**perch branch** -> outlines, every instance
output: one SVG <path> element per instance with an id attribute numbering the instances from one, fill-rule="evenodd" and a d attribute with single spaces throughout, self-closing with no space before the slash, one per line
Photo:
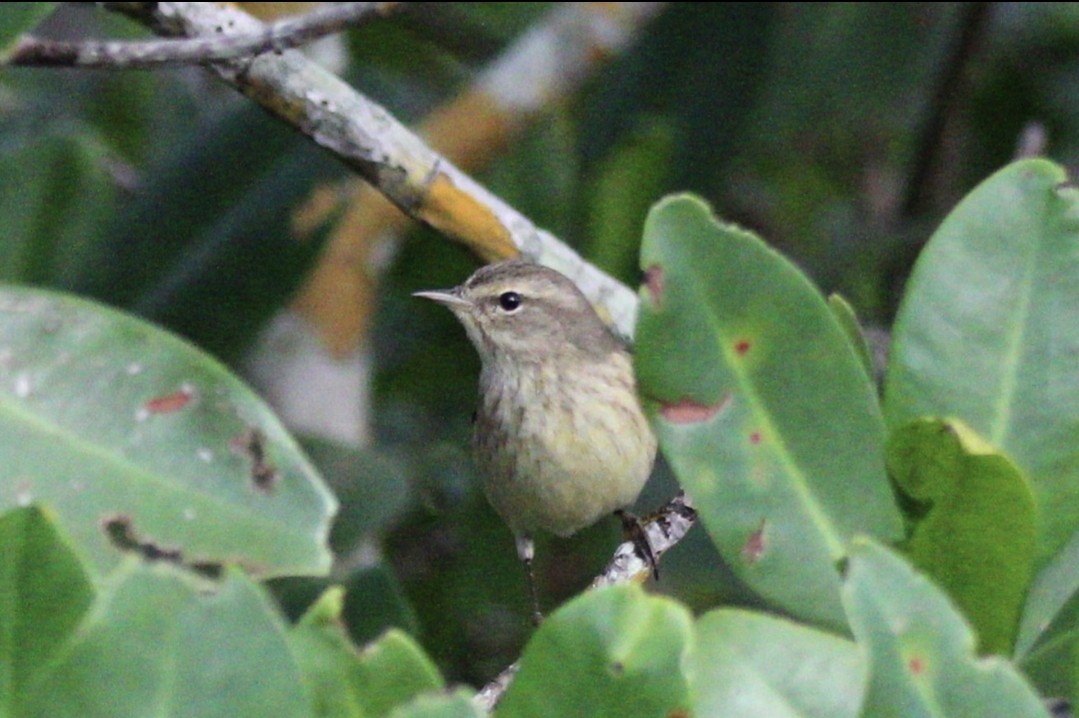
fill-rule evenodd
<path id="1" fill-rule="evenodd" d="M 402 3 L 357 2 L 335 5 L 310 11 L 300 16 L 279 21 L 245 33 L 172 40 L 138 41 L 93 41 L 71 42 L 47 40 L 28 35 L 21 38 L 5 60 L 5 64 L 16 66 L 42 66 L 80 68 L 145 68 L 206 63 L 229 60 L 269 52 L 279 52 L 301 46 L 312 41 L 387 14 Z"/>

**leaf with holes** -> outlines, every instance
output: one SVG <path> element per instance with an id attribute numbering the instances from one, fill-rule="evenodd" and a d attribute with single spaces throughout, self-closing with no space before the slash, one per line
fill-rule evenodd
<path id="1" fill-rule="evenodd" d="M 869 680 L 861 716 L 910 716 L 1002 718 L 1048 718 L 1041 701 L 1012 664 L 996 656 L 980 659 L 974 655 L 974 633 L 941 591 L 892 552 L 865 538 L 854 543 L 842 594 L 856 641 L 869 652 Z"/>
<path id="2" fill-rule="evenodd" d="M 862 532 L 893 540 L 901 534 L 900 517 L 886 476 L 883 456 L 884 428 L 875 394 L 860 357 L 822 296 L 801 272 L 752 234 L 715 220 L 703 201 L 680 195 L 660 202 L 650 213 L 644 232 L 641 263 L 645 271 L 635 357 L 641 390 L 666 458 L 697 504 L 704 525 L 723 556 L 749 585 L 797 616 L 837 627 L 844 626 L 835 562 L 844 557 L 849 537 Z"/>
<path id="3" fill-rule="evenodd" d="M 1061 548 L 1079 525 L 1079 393 L 1079 212 L 1079 190 L 1065 185 L 1065 170 L 1045 160 L 1027 160 L 1011 164 L 978 186 L 952 211 L 923 250 L 911 276 L 895 324 L 886 385 L 885 412 L 890 426 L 897 427 L 923 416 L 957 417 L 1010 457 L 1029 478 L 1040 510 L 1038 557 L 1042 564 Z"/>
<path id="4" fill-rule="evenodd" d="M 336 503 L 311 465 L 268 407 L 218 362 L 174 336 L 124 314 L 72 297 L 27 288 L 0 287 L 0 454 L 0 510 L 38 500 L 55 510 L 58 521 L 98 577 L 116 564 L 125 549 L 191 563 L 236 562 L 261 575 L 324 573 L 331 561 L 325 540 Z"/>
<path id="5" fill-rule="evenodd" d="M 633 717 L 676 715 L 687 706 L 687 686 L 680 667 L 691 640 L 691 618 L 687 609 L 669 599 L 646 595 L 638 585 L 607 587 L 586 592 L 548 617 L 525 648 L 516 677 L 499 705 L 498 718 L 589 716 Z"/>
<path id="6" fill-rule="evenodd" d="M 344 595 L 341 588 L 331 588 L 305 614 L 288 635 L 294 654 L 314 697 L 317 715 L 329 718 L 360 715 L 369 718 L 378 718 L 389 714 L 395 708 L 424 692 L 442 690 L 443 682 L 437 670 L 420 647 L 404 632 L 393 628 L 359 653 L 349 638 L 341 618 Z"/>

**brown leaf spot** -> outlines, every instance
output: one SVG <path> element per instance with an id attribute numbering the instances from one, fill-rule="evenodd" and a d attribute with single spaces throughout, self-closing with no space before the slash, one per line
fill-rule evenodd
<path id="1" fill-rule="evenodd" d="M 752 432 L 749 437 L 750 444 L 757 445 L 761 444 L 762 437 L 760 432 Z"/>
<path id="2" fill-rule="evenodd" d="M 704 405 L 686 398 L 676 403 L 665 404 L 660 408 L 660 413 L 663 418 L 672 423 L 681 424 L 697 423 L 707 421 L 724 408 L 730 403 L 730 396 L 726 395 L 720 402 L 710 405 Z"/>
<path id="3" fill-rule="evenodd" d="M 609 667 L 612 674 L 617 676 L 624 674 L 625 668 L 623 664 L 619 662 L 612 662 Z"/>
<path id="4" fill-rule="evenodd" d="M 751 347 L 751 344 L 748 340 L 742 339 L 736 342 L 734 346 L 735 351 L 739 356 L 743 356 L 747 354 Z"/>
<path id="5" fill-rule="evenodd" d="M 653 303 L 657 308 L 661 305 L 664 286 L 663 283 L 664 277 L 662 268 L 657 264 L 647 268 L 644 273 L 643 282 L 651 297 Z"/>
<path id="6" fill-rule="evenodd" d="M 157 397 L 146 402 L 145 407 L 146 411 L 153 414 L 161 414 L 172 413 L 180 410 L 187 406 L 194 397 L 194 391 L 192 387 L 185 385 L 177 391 L 170 394 Z"/>
<path id="7" fill-rule="evenodd" d="M 748 537 L 741 550 L 742 558 L 749 564 L 754 564 L 760 560 L 766 550 L 767 546 L 765 532 L 767 521 L 762 519 L 760 526 L 753 532 Z"/>
<path id="8" fill-rule="evenodd" d="M 925 669 L 924 661 L 919 657 L 915 656 L 910 659 L 908 663 L 910 671 L 913 675 L 919 675 L 923 673 Z"/>
<path id="9" fill-rule="evenodd" d="M 264 434 L 257 427 L 251 427 L 246 431 L 230 440 L 229 445 L 232 451 L 250 460 L 251 464 L 249 475 L 256 490 L 267 494 L 271 493 L 279 478 L 276 468 L 267 460 Z"/>

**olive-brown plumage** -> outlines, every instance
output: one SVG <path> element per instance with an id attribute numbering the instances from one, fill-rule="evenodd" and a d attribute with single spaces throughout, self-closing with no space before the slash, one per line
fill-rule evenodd
<path id="1" fill-rule="evenodd" d="M 542 529 L 565 537 L 634 502 L 651 472 L 657 444 L 638 403 L 631 358 L 624 344 L 609 330 L 571 279 L 549 268 L 517 260 L 482 267 L 460 286 L 447 291 L 416 293 L 449 307 L 464 326 L 482 361 L 473 445 L 476 460 L 484 479 L 486 496 L 517 537 L 519 553 L 527 563 L 532 559 L 532 534 Z"/>

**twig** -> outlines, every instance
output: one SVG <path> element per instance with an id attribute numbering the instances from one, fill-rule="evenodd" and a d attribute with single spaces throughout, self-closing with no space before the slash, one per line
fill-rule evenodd
<path id="1" fill-rule="evenodd" d="M 696 522 L 697 515 L 689 496 L 683 491 L 653 515 L 642 520 L 642 528 L 647 536 L 654 557 L 658 561 L 664 553 L 681 541 Z M 642 557 L 632 541 L 626 541 L 619 546 L 607 566 L 592 582 L 591 588 L 595 588 L 618 584 L 645 581 L 651 574 L 654 567 Z M 494 679 L 481 689 L 473 699 L 476 705 L 488 713 L 492 712 L 508 688 L 519 669 L 519 663 L 515 662 L 505 669 Z"/>
<path id="2" fill-rule="evenodd" d="M 984 2 L 967 3 L 955 42 L 945 62 L 929 106 L 929 112 L 921 131 L 913 166 L 908 179 L 902 210 L 906 218 L 915 217 L 924 213 L 929 209 L 935 187 L 932 174 L 937 171 L 945 144 L 945 131 L 949 123 L 949 119 L 959 105 L 960 90 L 967 70 L 975 56 L 980 42 L 991 17 L 992 3 Z"/>
<path id="3" fill-rule="evenodd" d="M 488 258 L 507 257 L 520 253 L 563 272 L 576 282 L 593 303 L 605 307 L 613 325 L 627 337 L 632 334 L 637 312 L 637 294 L 588 263 L 556 237 L 535 227 L 532 222 L 441 157 L 382 108 L 312 61 L 291 50 L 211 63 L 210 67 L 224 80 L 337 156 L 410 216 Z M 221 3 L 107 3 L 106 7 L 121 10 L 164 36 L 194 36 L 257 32 L 263 25 L 247 14 Z"/>
<path id="4" fill-rule="evenodd" d="M 297 17 L 282 20 L 244 34 L 228 34 L 179 40 L 79 42 L 52 41 L 27 35 L 21 38 L 4 63 L 15 66 L 44 66 L 78 68 L 141 69 L 180 65 L 203 64 L 295 48 L 317 39 L 387 14 L 402 3 L 386 2 L 358 2 L 340 4 L 314 10 Z"/>

